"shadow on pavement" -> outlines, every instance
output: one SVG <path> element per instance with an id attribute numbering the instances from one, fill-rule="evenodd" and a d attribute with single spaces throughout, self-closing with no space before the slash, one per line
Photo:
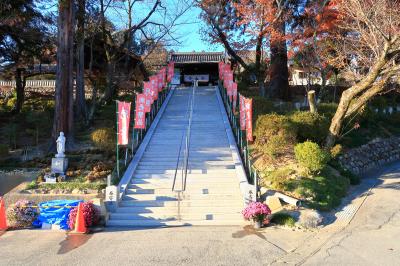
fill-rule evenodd
<path id="1" fill-rule="evenodd" d="M 266 237 L 251 225 L 247 225 L 243 227 L 243 230 L 238 231 L 234 233 L 232 233 L 232 237 L 235 238 L 243 238 L 250 235 L 255 235 L 262 239 L 267 241 Z"/>
<path id="2" fill-rule="evenodd" d="M 58 254 L 65 254 L 75 249 L 80 247 L 86 243 L 87 243 L 89 239 L 94 235 L 90 234 L 70 234 L 65 237 L 67 238 L 59 243 L 60 247 L 57 253 Z"/>

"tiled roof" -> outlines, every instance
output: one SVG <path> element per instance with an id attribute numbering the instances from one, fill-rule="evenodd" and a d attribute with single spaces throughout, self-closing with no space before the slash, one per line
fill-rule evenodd
<path id="1" fill-rule="evenodd" d="M 169 55 L 169 60 L 172 61 L 176 63 L 216 63 L 224 60 L 224 53 L 220 52 L 190 52 L 186 53 L 182 52 L 176 53 L 174 52 Z"/>

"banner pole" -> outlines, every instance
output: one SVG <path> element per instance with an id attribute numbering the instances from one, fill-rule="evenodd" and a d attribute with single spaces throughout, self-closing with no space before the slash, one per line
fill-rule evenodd
<path id="1" fill-rule="evenodd" d="M 119 180 L 119 148 L 118 143 L 119 137 L 118 139 L 119 133 L 119 118 L 118 105 L 119 101 L 116 101 L 116 117 L 117 115 L 116 124 L 117 134 L 116 141 L 117 139 L 116 146 L 116 155 L 117 171 L 117 177 Z"/>
<path id="2" fill-rule="evenodd" d="M 139 145 L 139 130 L 136 130 L 136 141 L 138 147 Z"/>

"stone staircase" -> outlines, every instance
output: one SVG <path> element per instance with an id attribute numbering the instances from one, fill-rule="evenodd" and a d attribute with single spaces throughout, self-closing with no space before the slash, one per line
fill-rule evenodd
<path id="1" fill-rule="evenodd" d="M 173 180 L 178 158 L 182 137 L 186 132 L 188 121 L 187 110 L 192 88 L 176 88 L 136 168 L 119 205 L 116 211 L 110 214 L 109 226 L 136 226 L 141 227 L 187 225 L 239 225 L 244 223 L 241 213 L 244 203 L 237 176 L 237 170 L 232 155 L 232 148 L 229 143 L 226 126 L 223 121 L 223 115 L 217 97 L 215 87 L 195 87 L 194 105 L 190 138 L 190 152 L 186 185 L 186 190 L 181 192 L 172 191 Z M 181 189 L 181 172 L 178 171 L 176 187 Z"/>

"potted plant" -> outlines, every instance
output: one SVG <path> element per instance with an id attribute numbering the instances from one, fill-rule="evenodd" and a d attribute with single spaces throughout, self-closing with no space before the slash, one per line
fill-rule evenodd
<path id="1" fill-rule="evenodd" d="M 270 209 L 267 205 L 260 202 L 250 202 L 246 208 L 242 211 L 242 213 L 245 219 L 250 221 L 251 219 L 254 223 L 254 227 L 257 228 L 261 228 L 262 224 L 267 220 L 267 216 L 271 214 L 271 210 Z"/>

